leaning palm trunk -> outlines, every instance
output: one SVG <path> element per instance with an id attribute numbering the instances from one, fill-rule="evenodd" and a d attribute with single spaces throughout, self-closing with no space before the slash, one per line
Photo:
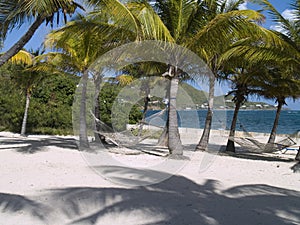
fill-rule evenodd
<path id="1" fill-rule="evenodd" d="M 26 127 L 27 123 L 28 113 L 30 102 L 31 94 L 29 90 L 27 90 L 26 97 L 26 101 L 24 114 L 22 123 L 21 132 L 21 136 L 25 136 L 26 132 Z"/>
<path id="2" fill-rule="evenodd" d="M 176 76 L 171 79 L 170 90 L 169 110 L 168 113 L 169 120 L 168 129 L 168 144 L 169 150 L 172 155 L 183 155 L 183 150 L 178 128 L 178 121 L 176 103 L 176 98 L 178 90 L 179 84 L 179 80 Z"/>
<path id="3" fill-rule="evenodd" d="M 241 101 L 237 101 L 235 105 L 235 109 L 234 112 L 231 126 L 228 140 L 227 142 L 226 151 L 233 152 L 235 152 L 235 148 L 234 141 L 236 126 L 238 117 L 238 113 L 241 105 L 242 103 Z"/>
<path id="4" fill-rule="evenodd" d="M 157 145 L 159 146 L 168 147 L 168 140 L 169 142 L 168 137 L 169 121 L 169 117 L 168 117 L 166 122 L 166 126 L 165 126 L 161 135 L 158 141 Z"/>
<path id="5" fill-rule="evenodd" d="M 157 144 L 159 146 L 167 147 L 170 145 L 168 144 L 169 142 L 168 138 L 169 134 L 169 106 L 169 102 L 168 105 L 166 107 L 167 119 L 166 124 L 160 137 Z M 167 88 L 166 97 L 166 99 L 170 99 L 170 83 Z"/>
<path id="6" fill-rule="evenodd" d="M 86 111 L 86 100 L 87 88 L 88 76 L 88 72 L 86 69 L 83 74 L 82 81 L 81 99 L 80 102 L 80 117 L 79 140 L 79 146 L 83 148 L 89 148 L 89 144 L 87 134 L 87 130 Z"/>
<path id="7" fill-rule="evenodd" d="M 148 110 L 149 100 L 150 102 L 149 94 L 150 96 L 150 90 L 148 85 L 147 84 L 146 91 L 144 101 L 144 107 L 142 117 L 141 123 L 139 127 L 138 136 L 139 138 L 142 134 L 143 128 L 143 126 L 145 122 L 146 114 Z"/>
<path id="8" fill-rule="evenodd" d="M 275 118 L 272 130 L 270 134 L 269 141 L 268 139 L 268 143 L 267 147 L 269 144 L 269 146 L 273 144 L 274 144 L 276 136 L 277 129 L 280 116 L 280 115 L 282 108 L 283 104 L 284 106 L 284 100 L 278 100 L 278 105 Z"/>
<path id="9" fill-rule="evenodd" d="M 0 57 L 0 66 L 1 66 L 5 63 L 12 57 L 20 51 L 26 44 L 31 38 L 34 34 L 35 32 L 43 22 L 45 18 L 41 16 L 38 16 L 35 21 L 24 35 L 20 38 L 18 42 L 17 42 L 6 52 Z"/>
<path id="10" fill-rule="evenodd" d="M 206 117 L 204 129 L 200 140 L 197 146 L 196 145 L 196 150 L 206 151 L 208 146 L 210 133 L 212 123 L 213 113 L 214 94 L 215 84 L 215 76 L 211 76 L 209 80 L 209 94 L 208 99 L 209 97 L 208 109 Z"/>
<path id="11" fill-rule="evenodd" d="M 100 106 L 99 102 L 100 86 L 102 81 L 102 77 L 98 74 L 96 74 L 94 80 L 95 89 L 94 98 L 94 114 L 95 118 L 100 120 Z M 94 132 L 94 137 L 96 142 L 105 142 L 105 137 L 99 133 L 101 128 L 99 122 L 98 124 L 96 120 L 95 123 L 95 128 L 96 132 Z"/>

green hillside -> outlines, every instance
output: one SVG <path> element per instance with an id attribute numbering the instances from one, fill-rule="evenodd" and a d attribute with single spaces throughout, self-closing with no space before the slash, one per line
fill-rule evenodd
<path id="1" fill-rule="evenodd" d="M 180 109 L 187 109 L 206 108 L 208 104 L 208 93 L 205 92 L 201 90 L 199 90 L 193 87 L 193 86 L 186 83 L 181 83 L 180 86 L 177 97 L 177 107 Z M 225 109 L 223 108 L 233 109 L 235 105 L 234 106 L 234 102 L 232 102 L 233 96 L 227 96 L 224 95 L 220 96 L 216 96 L 214 100 L 214 107 L 217 109 Z M 263 102 L 245 102 L 243 106 L 242 105 L 242 109 L 274 109 L 274 106 L 271 105 Z"/>

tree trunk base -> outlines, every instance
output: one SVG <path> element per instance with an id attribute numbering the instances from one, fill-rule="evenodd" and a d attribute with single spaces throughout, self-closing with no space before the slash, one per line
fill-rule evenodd
<path id="1" fill-rule="evenodd" d="M 169 147 L 170 153 L 171 155 L 178 156 L 182 156 L 183 154 L 183 149 L 181 145 L 180 146 L 176 146 L 176 147 L 177 148 L 173 149 Z"/>
<path id="2" fill-rule="evenodd" d="M 84 141 L 85 142 L 81 141 L 80 141 L 79 145 L 79 149 L 82 150 L 86 150 L 90 149 L 89 143 Z"/>
<path id="3" fill-rule="evenodd" d="M 159 146 L 168 147 L 168 132 L 166 128 L 163 130 L 163 132 L 160 137 L 157 144 Z"/>
<path id="4" fill-rule="evenodd" d="M 297 154 L 295 158 L 295 160 L 300 161 L 300 145 L 297 153 Z"/>
<path id="5" fill-rule="evenodd" d="M 197 145 L 195 150 L 198 151 L 207 151 L 207 146 L 199 145 Z"/>
<path id="6" fill-rule="evenodd" d="M 276 150 L 276 145 L 273 143 L 268 143 L 265 145 L 264 152 L 268 152 L 266 153 L 270 152 L 273 152 L 274 150 L 275 148 Z"/>
<path id="7" fill-rule="evenodd" d="M 226 146 L 226 150 L 224 151 L 230 152 L 234 152 L 235 154 L 235 148 L 234 141 L 230 140 L 229 139 Z"/>
<path id="8" fill-rule="evenodd" d="M 181 155 L 171 154 L 169 157 L 169 159 L 180 160 L 190 160 L 190 158 L 186 156 Z"/>

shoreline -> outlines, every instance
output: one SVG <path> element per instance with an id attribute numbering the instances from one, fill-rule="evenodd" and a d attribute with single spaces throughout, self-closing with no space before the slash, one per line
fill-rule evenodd
<path id="1" fill-rule="evenodd" d="M 238 137 L 247 137 L 251 136 L 254 137 L 258 137 L 262 136 L 265 137 L 270 136 L 270 133 L 252 132 L 248 132 L 235 130 L 235 136 Z M 203 129 L 186 127 L 185 127 L 179 127 L 179 133 L 190 133 L 197 134 L 200 138 L 201 133 L 202 135 Z M 217 130 L 213 129 L 209 132 L 211 132 L 211 134 L 218 134 L 221 136 L 227 136 L 228 138 L 230 130 L 220 129 Z M 160 130 L 163 129 L 155 126 L 143 124 L 143 129 L 156 130 Z M 127 130 L 134 129 L 138 127 L 138 125 L 132 124 L 127 124 Z M 289 134 L 276 134 L 277 137 L 288 137 L 291 135 Z M 300 137 L 300 130 L 297 136 L 299 139 Z"/>
<path id="2" fill-rule="evenodd" d="M 260 133 L 270 133 L 272 129 L 274 122 L 276 112 L 268 110 L 241 110 L 238 119 L 237 124 L 236 131 L 240 131 Z M 284 110 L 281 115 L 277 129 L 277 134 L 284 135 L 291 135 L 299 130 L 298 123 L 300 123 L 299 117 L 300 115 L 298 110 L 292 111 L 288 110 Z M 198 128 L 203 129 L 206 116 L 206 110 L 183 110 L 178 112 L 179 116 L 179 126 L 186 128 Z M 233 110 L 216 110 L 213 116 L 213 120 L 212 125 L 213 129 L 217 129 L 230 130 L 233 113 Z M 160 115 L 159 111 L 152 111 L 147 114 L 146 121 L 154 125 L 164 126 L 165 117 Z"/>

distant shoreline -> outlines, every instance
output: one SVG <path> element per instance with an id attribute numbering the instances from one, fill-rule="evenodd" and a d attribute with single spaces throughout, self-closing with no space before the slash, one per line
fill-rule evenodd
<path id="1" fill-rule="evenodd" d="M 274 111 L 278 110 L 275 108 L 269 109 L 263 108 L 265 109 L 258 109 L 260 108 L 252 109 L 249 108 L 245 109 L 239 109 L 239 111 Z M 178 111 L 207 111 L 207 109 L 202 108 L 200 109 L 178 109 Z M 226 108 L 222 109 L 220 108 L 216 108 L 212 110 L 217 111 L 233 111 L 236 109 L 232 108 Z M 282 111 L 300 111 L 300 109 L 295 109 L 283 108 Z M 148 109 L 148 111 L 161 111 L 165 109 L 163 109 Z"/>
<path id="2" fill-rule="evenodd" d="M 252 109 L 243 109 L 239 111 L 236 131 L 267 133 L 271 132 L 274 122 L 276 111 L 272 110 Z M 300 116 L 300 110 L 283 110 L 281 113 L 277 130 L 277 134 L 290 135 L 294 133 L 299 130 Z M 204 127 L 206 115 L 207 111 L 202 109 L 196 110 L 190 109 L 192 110 L 178 110 L 179 118 L 179 127 L 196 128 L 203 129 Z M 221 109 L 214 110 L 213 118 L 212 129 L 219 130 L 230 130 L 234 110 L 230 109 L 223 110 Z M 151 110 L 147 112 L 146 121 L 155 126 L 164 126 L 166 118 L 166 112 L 160 114 L 161 110 Z"/>

